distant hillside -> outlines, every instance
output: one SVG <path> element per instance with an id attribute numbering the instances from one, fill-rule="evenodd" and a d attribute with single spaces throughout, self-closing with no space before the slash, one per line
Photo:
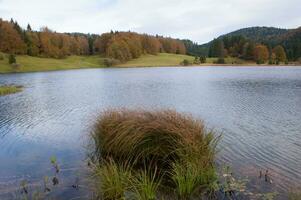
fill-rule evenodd
<path id="1" fill-rule="evenodd" d="M 209 52 L 210 48 L 213 44 L 214 41 L 219 40 L 228 41 L 232 39 L 241 40 L 243 38 L 247 41 L 251 41 L 255 43 L 260 44 L 258 43 L 264 44 L 270 48 L 270 49 L 278 45 L 282 45 L 286 52 L 287 56 L 289 60 L 298 60 L 301 56 L 301 27 L 294 29 L 285 29 L 270 27 L 248 27 L 250 28 L 245 28 L 222 35 L 215 39 L 205 44 L 199 46 L 200 50 L 201 48 L 203 52 Z M 227 46 L 227 44 L 224 45 Z"/>
<path id="2" fill-rule="evenodd" d="M 248 27 L 250 28 L 245 28 L 237 30 L 221 36 L 218 38 L 222 38 L 228 36 L 242 36 L 255 42 L 262 42 L 266 41 L 273 40 L 276 38 L 278 38 L 286 34 L 291 31 L 289 29 L 285 29 L 270 27 Z"/>

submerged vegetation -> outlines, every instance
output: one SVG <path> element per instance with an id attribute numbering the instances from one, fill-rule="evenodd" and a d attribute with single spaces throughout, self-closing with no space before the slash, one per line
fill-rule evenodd
<path id="1" fill-rule="evenodd" d="M 0 96 L 11 94 L 17 93 L 22 91 L 23 87 L 21 86 L 7 85 L 1 86 L 0 84 Z"/>
<path id="2" fill-rule="evenodd" d="M 212 191 L 217 180 L 214 163 L 216 151 L 216 147 L 219 137 L 212 132 L 207 130 L 202 121 L 193 118 L 189 115 L 181 114 L 171 110 L 157 111 L 133 110 L 110 110 L 103 113 L 98 120 L 94 128 L 92 135 L 94 146 L 93 152 L 95 167 L 96 192 L 98 196 L 107 199 L 123 199 L 138 196 L 140 197 L 135 199 L 157 199 L 158 195 L 162 195 L 166 194 L 183 199 L 188 199 L 193 196 L 207 194 Z"/>

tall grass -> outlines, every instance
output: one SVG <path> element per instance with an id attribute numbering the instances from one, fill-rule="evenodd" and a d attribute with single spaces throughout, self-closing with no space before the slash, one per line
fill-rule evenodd
<path id="1" fill-rule="evenodd" d="M 22 91 L 22 87 L 20 86 L 4 85 L 6 86 L 0 86 L 0 96 L 11 94 L 15 93 L 20 92 Z"/>
<path id="2" fill-rule="evenodd" d="M 126 193 L 126 192 L 131 190 L 131 183 L 132 177 L 131 170 L 127 167 L 129 166 L 122 165 L 118 165 L 112 160 L 102 164 L 102 165 L 95 168 L 95 175 L 97 183 L 96 185 L 97 187 L 97 192 L 100 198 L 108 200 L 118 200 L 125 199 Z"/>
<path id="3" fill-rule="evenodd" d="M 301 192 L 300 188 L 297 190 L 293 190 L 289 191 L 288 198 L 290 200 L 301 200 Z"/>
<path id="4" fill-rule="evenodd" d="M 158 191 L 161 183 L 161 179 L 157 180 L 156 174 L 157 172 L 156 168 L 154 174 L 146 169 L 137 173 L 134 177 L 132 182 L 134 190 L 135 197 L 138 199 L 143 200 L 155 200 L 157 196 Z"/>
<path id="5" fill-rule="evenodd" d="M 207 130 L 201 120 L 196 119 L 189 115 L 178 113 L 172 110 L 155 111 L 137 110 L 122 110 L 108 110 L 101 114 L 95 125 L 92 135 L 94 143 L 93 151 L 96 162 L 100 164 L 102 170 L 101 177 L 106 180 L 106 177 L 114 177 L 113 173 L 120 175 L 119 171 L 113 170 L 116 166 L 130 165 L 132 188 L 134 188 L 133 192 L 139 195 L 139 199 L 155 199 L 159 189 L 170 188 L 165 191 L 173 191 L 182 199 L 188 199 L 194 194 L 200 194 L 207 191 L 210 184 L 216 180 L 214 162 L 218 137 L 214 133 Z M 110 162 L 114 160 L 115 165 L 106 166 L 106 163 Z M 108 184 L 103 187 L 111 188 L 114 186 Z M 105 192 L 107 189 L 102 188 Z M 122 182 L 118 178 L 117 181 Z"/>

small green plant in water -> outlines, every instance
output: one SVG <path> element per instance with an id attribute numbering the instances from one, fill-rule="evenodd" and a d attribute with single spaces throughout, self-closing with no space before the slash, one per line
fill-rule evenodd
<path id="1" fill-rule="evenodd" d="M 97 183 L 96 193 L 97 193 L 99 198 L 102 198 L 106 200 L 118 200 L 125 199 L 126 192 L 130 190 L 131 190 L 131 181 L 132 177 L 131 170 L 126 166 L 120 166 L 112 160 L 107 162 L 106 162 L 102 165 L 97 167 L 96 166 L 94 178 L 95 176 Z"/>
<path id="2" fill-rule="evenodd" d="M 162 180 L 160 177 L 158 180 L 157 175 L 157 168 L 156 168 L 154 173 L 152 172 L 148 172 L 147 169 L 141 171 L 133 177 L 133 181 L 132 182 L 134 190 L 135 195 L 137 199 L 142 200 L 155 200 L 157 196 L 158 192 Z"/>
<path id="3" fill-rule="evenodd" d="M 4 96 L 5 95 L 17 93 L 22 91 L 22 86 L 6 85 L 1 86 L 0 84 L 0 96 Z"/>
<path id="4" fill-rule="evenodd" d="M 214 188 L 211 188 L 211 187 L 215 181 L 216 183 L 217 177 L 213 168 L 204 169 L 198 163 L 188 162 L 177 162 L 173 164 L 172 178 L 173 180 L 176 185 L 176 192 L 180 200 L 181 199 L 190 199 L 195 195 L 200 196 L 205 193 L 210 192 Z"/>

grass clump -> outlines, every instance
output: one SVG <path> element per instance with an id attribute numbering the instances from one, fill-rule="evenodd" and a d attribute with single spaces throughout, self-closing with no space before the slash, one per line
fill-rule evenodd
<path id="1" fill-rule="evenodd" d="M 97 182 L 97 192 L 101 191 L 101 196 L 98 196 L 104 199 L 117 200 L 125 199 L 126 193 L 126 192 L 131 190 L 131 181 L 132 177 L 131 170 L 124 165 L 119 165 L 112 160 L 111 160 L 104 163 L 100 166 L 96 167 L 95 175 Z"/>
<path id="2" fill-rule="evenodd" d="M 5 58 L 4 54 L 0 52 L 0 60 L 4 60 Z"/>
<path id="3" fill-rule="evenodd" d="M 289 192 L 288 197 L 289 200 L 300 200 L 301 198 L 301 190 L 300 189 L 298 190 L 293 190 Z"/>
<path id="4" fill-rule="evenodd" d="M 135 196 L 137 199 L 144 200 L 155 200 L 157 196 L 157 193 L 159 189 L 161 183 L 161 179 L 157 180 L 156 173 L 156 168 L 154 174 L 152 172 L 148 172 L 147 169 L 146 169 L 137 173 L 136 176 L 134 176 L 132 183 L 134 191 Z"/>
<path id="5" fill-rule="evenodd" d="M 183 66 L 188 66 L 193 64 L 188 60 L 188 59 L 184 59 L 180 64 Z"/>
<path id="6" fill-rule="evenodd" d="M 22 91 L 22 86 L 21 86 L 5 85 L 4 86 L 0 86 L 0 96 L 11 94 L 17 93 Z"/>
<path id="7" fill-rule="evenodd" d="M 126 179 L 130 180 L 130 187 L 125 189 L 137 199 L 157 199 L 159 193 L 170 193 L 167 195 L 172 195 L 177 196 L 181 199 L 189 199 L 194 195 L 200 195 L 208 192 L 212 183 L 216 181 L 216 177 L 214 163 L 218 138 L 213 132 L 207 131 L 202 121 L 194 118 L 192 116 L 178 113 L 172 110 L 155 111 L 135 110 L 108 110 L 101 115 L 96 124 L 93 131 L 92 136 L 94 144 L 93 153 L 95 162 L 99 164 L 98 169 L 103 172 L 98 174 L 101 180 L 106 180 L 106 177 L 113 177 L 111 170 L 119 177 L 120 172 L 112 169 L 127 165 L 127 173 L 132 175 Z M 103 188 L 100 192 L 103 196 L 107 190 L 116 186 L 102 183 Z M 107 166 L 107 163 L 113 160 L 116 166 Z M 113 199 L 117 196 L 104 195 L 109 199 Z M 122 182 L 119 178 L 117 181 Z M 108 168 L 113 167 L 109 171 Z"/>
<path id="8" fill-rule="evenodd" d="M 205 192 L 209 192 L 214 189 L 212 186 L 215 182 L 217 178 L 214 168 L 208 168 L 204 169 L 196 162 L 190 162 L 180 163 L 178 162 L 174 164 L 172 171 L 172 178 L 175 184 L 175 188 L 179 199 L 190 199 L 194 197 L 195 195 L 198 196 L 204 194 Z"/>

